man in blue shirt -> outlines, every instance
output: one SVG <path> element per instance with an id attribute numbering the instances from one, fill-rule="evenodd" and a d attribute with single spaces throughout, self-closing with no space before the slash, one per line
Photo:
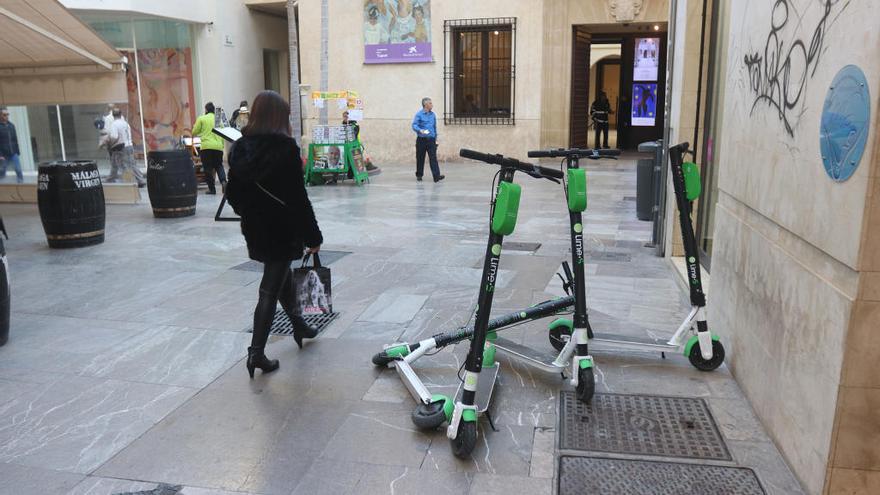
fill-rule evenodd
<path id="1" fill-rule="evenodd" d="M 0 107 L 0 178 L 5 178 L 7 167 L 10 163 L 14 166 L 18 183 L 23 183 L 23 176 L 19 156 L 20 152 L 18 142 L 15 126 L 9 120 L 9 111 L 4 107 Z"/>
<path id="2" fill-rule="evenodd" d="M 412 126 L 413 131 L 417 134 L 416 149 L 416 175 L 417 181 L 422 181 L 424 169 L 424 160 L 426 152 L 429 158 L 432 175 L 435 183 L 442 180 L 446 177 L 440 174 L 439 166 L 437 161 L 436 152 L 437 140 L 436 115 L 432 112 L 433 104 L 430 98 L 422 98 L 422 110 L 418 111 L 413 119 Z"/>

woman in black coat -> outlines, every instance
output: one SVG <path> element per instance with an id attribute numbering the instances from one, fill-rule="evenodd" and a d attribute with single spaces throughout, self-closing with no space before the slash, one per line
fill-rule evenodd
<path id="1" fill-rule="evenodd" d="M 241 219 L 241 229 L 247 243 L 249 258 L 264 263 L 264 271 L 259 290 L 259 300 L 255 310 L 252 342 L 248 350 L 247 369 L 252 379 L 255 368 L 260 368 L 264 374 L 278 369 L 279 361 L 267 359 L 264 352 L 278 300 L 293 324 L 295 342 L 302 349 L 302 339 L 317 337 L 317 331 L 294 313 L 291 262 L 302 257 L 304 247 L 307 253 L 318 253 L 323 239 L 305 189 L 300 151 L 294 139 L 290 137 L 289 106 L 277 92 L 264 91 L 257 96 L 251 108 L 249 123 L 242 131 L 243 137 L 236 141 L 229 156 L 229 179 L 226 193 L 227 199 Z"/>

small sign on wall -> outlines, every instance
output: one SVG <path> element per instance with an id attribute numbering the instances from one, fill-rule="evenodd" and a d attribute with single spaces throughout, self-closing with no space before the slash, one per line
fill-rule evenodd
<path id="1" fill-rule="evenodd" d="M 847 65 L 838 72 L 827 92 L 820 123 L 820 145 L 822 162 L 828 176 L 836 182 L 843 182 L 850 178 L 858 168 L 867 141 L 870 125 L 870 111 L 871 101 L 865 76 L 861 69 L 854 65 Z"/>

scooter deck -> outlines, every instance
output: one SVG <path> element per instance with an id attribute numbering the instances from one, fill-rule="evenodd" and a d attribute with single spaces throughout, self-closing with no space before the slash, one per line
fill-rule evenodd
<path id="1" fill-rule="evenodd" d="M 594 333 L 593 338 L 588 342 L 591 348 L 599 350 L 612 350 L 627 349 L 637 351 L 645 351 L 668 352 L 676 350 L 679 346 L 675 345 L 671 345 L 664 341 L 660 340 L 655 340 L 648 337 L 636 337 L 628 336 L 624 337 L 620 335 L 601 333 Z"/>
<path id="2" fill-rule="evenodd" d="M 491 403 L 491 399 L 495 386 L 497 382 L 497 378 L 501 364 L 496 361 L 494 366 L 490 368 L 483 368 L 480 373 L 476 395 L 475 405 L 479 414 L 485 413 Z M 463 391 L 463 384 L 459 386 L 456 393 L 454 402 L 460 402 Z"/>
<path id="3" fill-rule="evenodd" d="M 552 364 L 557 356 L 552 354 L 545 353 L 524 345 L 519 344 L 510 340 L 503 338 L 499 338 L 495 341 L 495 345 L 498 350 L 514 358 L 524 362 L 549 373 L 557 373 L 562 369 Z"/>

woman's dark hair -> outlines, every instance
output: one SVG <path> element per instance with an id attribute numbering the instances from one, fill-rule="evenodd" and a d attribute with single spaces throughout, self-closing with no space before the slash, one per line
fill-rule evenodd
<path id="1" fill-rule="evenodd" d="M 211 102 L 207 102 L 205 105 L 205 112 L 208 113 L 214 113 L 215 111 L 215 107 L 213 103 Z"/>
<path id="2" fill-rule="evenodd" d="M 251 107 L 248 124 L 242 130 L 243 135 L 276 134 L 283 134 L 289 136 L 291 132 L 290 125 L 290 107 L 280 94 L 274 91 L 267 90 L 259 93 L 255 98 Z"/>

